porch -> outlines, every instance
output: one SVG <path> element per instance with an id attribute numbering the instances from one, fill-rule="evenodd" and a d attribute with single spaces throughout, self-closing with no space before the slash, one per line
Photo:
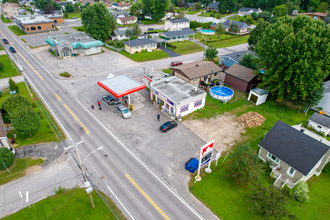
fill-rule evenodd
<path id="1" fill-rule="evenodd" d="M 276 168 L 278 167 L 274 167 L 271 173 L 269 174 L 274 176 L 272 177 L 276 179 L 273 185 L 277 188 L 282 188 L 285 184 L 290 188 L 292 189 L 295 185 L 295 184 L 299 182 L 300 181 L 296 181 L 292 178 L 286 174 L 287 173 L 279 169 Z"/>

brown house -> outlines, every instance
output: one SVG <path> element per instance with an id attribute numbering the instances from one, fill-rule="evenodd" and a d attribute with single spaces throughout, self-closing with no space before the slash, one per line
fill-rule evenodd
<path id="1" fill-rule="evenodd" d="M 318 12 L 310 12 L 308 13 L 294 13 L 290 16 L 302 15 L 306 15 L 315 20 L 318 20 L 319 19 L 323 21 L 324 19 L 327 15 L 326 13 Z"/>
<path id="2" fill-rule="evenodd" d="M 24 32 L 28 34 L 34 33 L 47 32 L 51 30 L 53 31 L 56 30 L 56 26 L 54 21 L 48 18 L 43 15 L 25 15 L 21 16 L 14 16 L 15 21 L 18 28 L 19 28 Z"/>
<path id="3" fill-rule="evenodd" d="M 200 82 L 201 81 L 205 81 L 203 82 L 207 83 L 214 79 L 221 79 L 222 68 L 215 64 L 214 62 L 210 61 L 197 61 L 195 62 L 178 66 L 170 68 L 171 70 L 171 74 L 172 76 L 176 76 L 181 79 L 191 84 L 196 84 L 197 86 Z"/>
<path id="4" fill-rule="evenodd" d="M 46 14 L 48 15 L 43 15 L 46 17 L 54 21 L 55 24 L 64 24 L 63 16 L 58 14 Z"/>
<path id="5" fill-rule="evenodd" d="M 253 72 L 253 70 L 238 64 L 233 64 L 231 67 L 226 70 L 225 71 L 225 83 L 234 88 L 245 93 L 249 92 L 252 86 L 253 85 L 257 85 L 257 77 Z"/>

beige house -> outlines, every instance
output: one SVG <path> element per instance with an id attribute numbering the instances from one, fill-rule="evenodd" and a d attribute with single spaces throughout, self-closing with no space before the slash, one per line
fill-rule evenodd
<path id="1" fill-rule="evenodd" d="M 3 14 L 5 18 L 9 18 L 19 15 L 23 13 L 23 9 L 21 9 L 19 5 L 15 3 L 11 3 L 7 2 L 3 4 L 2 5 Z"/>
<path id="2" fill-rule="evenodd" d="M 173 20 L 166 20 L 165 23 L 165 30 L 170 31 L 175 31 L 184 29 L 189 28 L 190 28 L 190 20 L 186 19 L 175 19 Z"/>
<path id="3" fill-rule="evenodd" d="M 330 161 L 330 153 L 329 149 L 330 145 L 329 141 L 313 132 L 300 125 L 290 126 L 279 120 L 264 137 L 260 144 L 259 157 L 265 162 L 270 162 L 272 170 L 270 174 L 275 179 L 274 186 L 280 188 L 286 185 L 290 188 L 292 188 L 300 181 L 306 181 L 314 175 L 319 176 L 321 173 L 323 168 Z"/>
<path id="4" fill-rule="evenodd" d="M 215 64 L 214 62 L 210 61 L 197 61 L 191 63 L 178 66 L 170 68 L 171 70 L 171 74 L 172 76 L 176 76 L 184 81 L 194 85 L 199 85 L 200 81 L 204 81 L 206 84 L 214 79 L 219 79 L 223 78 L 224 80 L 224 73 L 222 73 L 222 68 Z M 223 74 L 223 76 L 220 75 Z"/>
<path id="5" fill-rule="evenodd" d="M 125 51 L 132 54 L 132 53 L 141 52 L 142 50 L 146 50 L 150 52 L 157 49 L 157 42 L 151 39 L 147 38 L 143 38 L 141 39 L 137 39 L 129 41 L 122 42 L 125 44 Z"/>
<path id="6" fill-rule="evenodd" d="M 131 16 L 127 17 L 118 17 L 117 19 L 117 23 L 123 25 L 129 24 L 133 24 L 137 22 L 137 18 L 134 16 Z"/>

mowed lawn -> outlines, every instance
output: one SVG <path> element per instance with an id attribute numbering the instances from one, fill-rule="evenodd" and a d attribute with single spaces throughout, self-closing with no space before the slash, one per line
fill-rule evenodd
<path id="1" fill-rule="evenodd" d="M 68 17 L 66 18 L 67 17 L 63 16 L 64 19 L 72 19 L 73 17 L 80 18 L 81 18 L 81 13 L 80 12 L 78 13 L 72 12 L 74 13 L 68 13 Z"/>
<path id="2" fill-rule="evenodd" d="M 220 38 L 218 38 L 218 35 L 204 35 L 198 33 L 195 35 L 195 39 L 197 39 L 202 43 L 204 43 L 204 39 L 205 37 L 206 43 L 208 46 L 212 45 L 218 48 L 228 47 L 245 43 L 247 43 L 249 36 L 250 35 L 242 36 L 235 36 L 227 34 L 224 34 L 220 35 Z"/>
<path id="3" fill-rule="evenodd" d="M 17 212 L 1 219 L 6 220 L 22 220 L 29 219 L 33 220 L 46 219 L 50 220 L 69 219 L 82 219 L 103 220 L 105 219 L 110 220 L 116 220 L 118 215 L 118 219 L 125 219 L 125 218 L 117 207 L 115 207 L 113 201 L 111 207 L 116 215 L 116 216 L 112 213 L 106 205 L 97 194 L 94 189 L 92 195 L 95 206 L 93 209 L 88 195 L 84 188 L 76 188 L 64 192 L 58 195 L 54 195 L 46 198 L 40 201 Z"/>
<path id="4" fill-rule="evenodd" d="M 28 35 L 26 33 L 21 30 L 15 25 L 11 25 L 7 27 L 17 36 Z"/>
<path id="5" fill-rule="evenodd" d="M 175 42 L 171 43 L 171 45 L 175 45 L 176 47 L 176 49 L 169 48 L 175 52 L 181 55 L 186 54 L 202 51 L 205 49 L 201 46 L 195 43 L 188 40 L 189 41 Z"/>
<path id="6" fill-rule="evenodd" d="M 20 72 L 13 68 L 13 65 L 15 68 L 15 65 L 12 61 L 12 64 L 11 64 L 7 55 L 5 53 L 4 55 L 0 55 L 0 62 L 2 62 L 3 63 L 5 67 L 3 71 L 4 72 L 0 72 L 0 78 L 7 78 L 16 76 L 20 75 Z"/>
<path id="7" fill-rule="evenodd" d="M 156 50 L 158 51 L 148 52 L 143 52 L 131 54 L 131 57 L 130 54 L 128 52 L 124 51 L 118 52 L 121 54 L 137 62 L 143 62 L 148 61 L 161 59 L 169 57 L 165 52 L 161 50 Z"/>

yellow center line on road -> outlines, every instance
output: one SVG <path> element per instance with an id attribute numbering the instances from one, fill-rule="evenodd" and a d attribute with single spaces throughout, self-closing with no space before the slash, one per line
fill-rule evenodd
<path id="1" fill-rule="evenodd" d="M 17 52 L 22 58 L 31 68 L 32 69 L 33 69 L 36 74 L 41 78 L 42 81 L 43 79 L 43 78 L 30 64 L 22 55 L 16 48 L 17 47 L 13 46 L 13 45 L 9 40 L 10 45 L 15 48 L 15 49 Z M 1 31 L 0 32 L 3 36 L 5 38 L 7 38 Z"/>
<path id="2" fill-rule="evenodd" d="M 88 135 L 90 134 L 89 130 L 81 123 L 75 115 L 69 108 L 66 104 L 63 104 L 64 106 L 70 113 L 75 119 L 75 120 L 79 121 L 79 123 L 84 130 L 85 130 Z M 61 102 L 61 100 L 57 94 L 56 97 L 60 100 Z"/>
<path id="3" fill-rule="evenodd" d="M 68 107 L 66 104 L 63 104 L 65 108 L 69 111 L 74 118 L 78 121 L 78 119 L 74 114 Z"/>
<path id="4" fill-rule="evenodd" d="M 80 124 L 84 129 L 89 136 L 90 133 L 86 127 L 80 122 Z"/>
<path id="5" fill-rule="evenodd" d="M 138 185 L 126 172 L 126 175 L 125 175 L 132 183 L 141 193 L 150 203 L 154 206 L 165 219 L 170 220 L 170 218 L 155 204 L 151 199 Z"/>
<path id="6" fill-rule="evenodd" d="M 62 101 L 60 97 L 56 94 L 55 95 L 60 102 Z"/>

